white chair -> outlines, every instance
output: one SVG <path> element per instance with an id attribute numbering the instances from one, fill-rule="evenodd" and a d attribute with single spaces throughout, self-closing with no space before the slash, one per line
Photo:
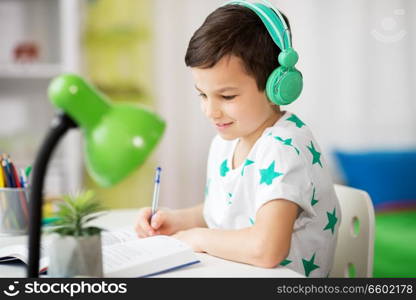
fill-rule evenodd
<path id="1" fill-rule="evenodd" d="M 338 237 L 332 270 L 329 277 L 350 277 L 355 274 L 355 277 L 372 277 L 373 270 L 374 248 L 375 226 L 374 208 L 370 197 L 365 191 L 341 185 L 334 185 L 336 193 L 338 197 L 342 216 L 339 228 Z"/>

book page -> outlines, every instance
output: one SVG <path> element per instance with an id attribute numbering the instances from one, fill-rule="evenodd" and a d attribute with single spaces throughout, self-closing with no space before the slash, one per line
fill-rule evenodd
<path id="1" fill-rule="evenodd" d="M 195 259 L 192 249 L 181 241 L 171 237 L 161 235 L 140 239 L 134 240 L 120 244 L 115 244 L 103 247 L 103 264 L 104 274 L 129 268 L 136 266 L 139 271 L 141 266 L 147 263 L 152 262 L 155 271 L 161 271 L 157 261 L 167 257 L 172 257 L 179 254 L 183 256 L 183 263 L 185 263 Z"/>
<path id="2" fill-rule="evenodd" d="M 132 227 L 122 227 L 118 229 L 113 231 L 102 231 L 102 246 L 110 245 L 118 243 L 122 243 L 127 242 L 133 240 L 139 239 L 136 234 Z M 23 261 L 21 262 L 27 263 L 28 259 L 27 248 L 27 242 L 26 240 L 20 243 L 8 245 L 4 247 L 0 247 L 0 262 L 12 261 L 17 259 Z M 44 236 L 46 237 L 42 237 L 41 244 L 41 258 L 47 255 L 46 249 L 50 246 L 51 240 L 48 236 Z"/>
<path id="3" fill-rule="evenodd" d="M 10 261 L 19 260 L 24 263 L 27 264 L 29 259 L 27 245 L 23 245 L 21 244 L 19 245 L 11 245 L 0 249 L 0 263 Z M 45 269 L 48 265 L 48 257 L 46 257 L 46 252 L 45 247 L 41 247 L 40 253 L 39 266 L 40 270 Z"/>
<path id="4" fill-rule="evenodd" d="M 106 246 L 114 244 L 127 242 L 133 240 L 139 239 L 139 238 L 134 230 L 131 226 L 126 226 L 128 227 L 122 227 L 118 229 L 109 231 L 103 231 L 101 234 L 101 238 L 102 246 Z"/>
<path id="5" fill-rule="evenodd" d="M 25 263 L 27 263 L 28 259 L 27 250 L 27 246 L 25 245 L 11 245 L 0 249 L 0 262 L 3 262 L 10 261 L 18 259 Z"/>
<path id="6" fill-rule="evenodd" d="M 162 271 L 175 267 L 197 262 L 198 261 L 191 248 L 187 245 L 177 239 L 167 236 L 162 235 L 145 238 L 139 238 L 133 229 L 128 227 L 102 233 L 102 244 L 103 266 L 104 274 L 109 274 L 116 277 L 137 277 Z M 17 259 L 27 264 L 28 262 L 28 254 L 27 243 L 6 246 L 0 248 L 0 263 Z M 41 270 L 45 270 L 48 264 L 47 250 L 52 240 L 50 239 L 42 239 L 39 264 Z"/>

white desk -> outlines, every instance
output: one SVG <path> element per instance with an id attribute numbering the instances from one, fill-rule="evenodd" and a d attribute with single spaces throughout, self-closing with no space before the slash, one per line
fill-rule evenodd
<path id="1" fill-rule="evenodd" d="M 157 277 L 243 277 L 269 277 L 273 278 L 282 277 L 305 277 L 298 273 L 285 267 L 279 267 L 272 269 L 261 268 L 222 259 L 202 253 L 195 253 L 201 262 L 181 269 L 156 276 Z M 134 225 L 137 214 L 137 210 L 116 210 L 96 220 L 95 224 L 104 228 L 109 229 L 125 226 Z M 6 264 L 1 263 L 0 266 L 0 277 L 26 277 L 26 268 L 21 264 L 12 263 Z M 7 238 L 7 244 L 27 240 L 26 236 L 19 236 L 12 239 Z M 0 237 L 0 247 L 6 245 L 5 239 Z"/>

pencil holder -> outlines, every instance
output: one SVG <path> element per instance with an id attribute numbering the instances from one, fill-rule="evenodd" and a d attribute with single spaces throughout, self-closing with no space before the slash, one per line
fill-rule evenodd
<path id="1" fill-rule="evenodd" d="M 22 235 L 28 233 L 29 221 L 29 188 L 0 188 L 0 235 Z"/>

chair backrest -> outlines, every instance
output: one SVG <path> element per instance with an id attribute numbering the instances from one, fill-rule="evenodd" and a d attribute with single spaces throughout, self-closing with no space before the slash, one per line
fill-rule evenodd
<path id="1" fill-rule="evenodd" d="M 341 185 L 334 185 L 337 196 L 339 200 L 341 212 L 341 222 L 339 228 L 338 237 L 332 269 L 330 273 L 330 277 L 372 277 L 373 269 L 374 248 L 375 226 L 374 208 L 370 197 L 365 191 Z"/>

